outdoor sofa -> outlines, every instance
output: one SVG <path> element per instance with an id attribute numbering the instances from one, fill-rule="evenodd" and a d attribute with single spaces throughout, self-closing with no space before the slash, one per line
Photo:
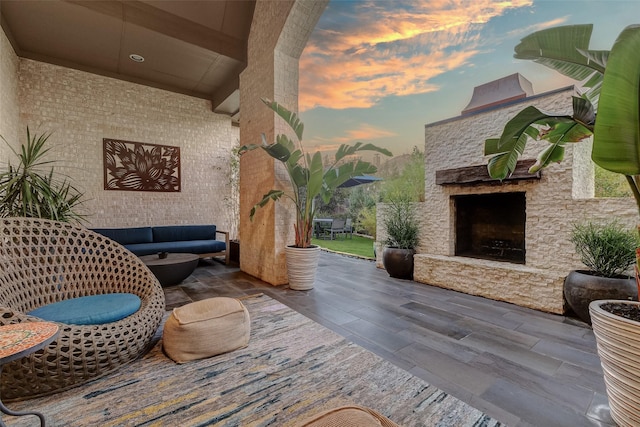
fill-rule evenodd
<path id="1" fill-rule="evenodd" d="M 216 225 L 173 225 L 166 226 L 127 227 L 121 228 L 95 228 L 94 231 L 122 245 L 137 256 L 152 255 L 160 252 L 189 253 L 197 254 L 201 258 L 224 256 L 225 264 L 229 264 L 229 232 L 217 230 Z M 216 240 L 218 234 L 224 235 L 224 240 Z"/>

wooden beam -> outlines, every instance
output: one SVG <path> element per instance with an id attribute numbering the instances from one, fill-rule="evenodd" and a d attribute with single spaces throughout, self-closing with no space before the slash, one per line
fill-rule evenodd
<path id="1" fill-rule="evenodd" d="M 234 37 L 164 11 L 139 1 L 131 0 L 124 1 L 120 0 L 93 1 L 81 0 L 64 0 L 70 3 L 85 7 L 99 13 L 108 15 L 142 27 L 200 47 L 224 56 L 246 63 L 246 42 Z"/>
<path id="2" fill-rule="evenodd" d="M 441 170 L 436 171 L 436 185 L 464 185 L 480 183 L 500 183 L 501 181 L 491 178 L 488 173 L 486 164 L 466 167 Z M 535 160 L 522 160 L 517 162 L 516 169 L 510 177 L 506 177 L 504 181 L 526 180 L 539 180 L 541 177 L 541 172 L 539 171 L 534 174 L 530 174 L 528 170 L 535 162 Z"/>

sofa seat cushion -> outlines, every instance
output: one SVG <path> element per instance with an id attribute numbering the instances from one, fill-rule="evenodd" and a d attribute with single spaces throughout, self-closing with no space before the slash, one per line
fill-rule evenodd
<path id="1" fill-rule="evenodd" d="M 216 240 L 216 225 L 180 225 L 178 226 L 160 226 L 152 227 L 153 238 L 153 242 L 171 242 L 178 241 L 201 240 Z"/>
<path id="2" fill-rule="evenodd" d="M 122 245 L 142 243 L 149 243 L 153 242 L 152 227 L 133 227 L 131 228 L 97 228 L 92 230 Z"/>
<path id="3" fill-rule="evenodd" d="M 27 314 L 49 321 L 79 325 L 89 325 L 110 323 L 123 319 L 139 310 L 141 305 L 141 301 L 139 297 L 133 294 L 127 293 L 114 293 L 110 294 L 93 295 L 69 299 L 39 307 Z"/>
<path id="4" fill-rule="evenodd" d="M 125 245 L 126 248 L 135 254 L 139 256 L 155 254 L 159 252 L 186 253 L 190 253 L 201 254 L 221 252 L 225 250 L 226 246 L 225 242 L 213 240 L 191 240 L 189 241 L 184 241 L 162 242 Z"/>

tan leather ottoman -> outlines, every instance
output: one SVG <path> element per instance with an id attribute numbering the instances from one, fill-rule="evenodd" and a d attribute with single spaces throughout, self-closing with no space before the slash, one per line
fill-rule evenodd
<path id="1" fill-rule="evenodd" d="M 191 303 L 178 308 L 175 308 L 165 323 L 163 333 L 163 349 L 169 358 L 179 363 L 205 358 L 231 351 L 248 345 L 250 333 L 250 317 L 246 308 L 238 299 L 223 297 L 217 297 Z"/>

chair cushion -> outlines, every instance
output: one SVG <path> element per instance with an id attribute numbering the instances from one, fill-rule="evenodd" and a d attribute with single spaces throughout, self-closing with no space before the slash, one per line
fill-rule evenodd
<path id="1" fill-rule="evenodd" d="M 163 348 L 168 357 L 179 363 L 200 359 L 228 352 L 248 345 L 250 333 L 250 319 L 248 311 L 238 299 L 223 297 L 216 297 L 194 302 L 175 309 L 165 323 L 163 330 Z"/>
<path id="2" fill-rule="evenodd" d="M 397 427 L 399 426 L 381 414 L 368 408 L 357 406 L 343 406 L 326 411 L 310 418 L 297 426 L 300 427 L 374 427 L 378 426 L 385 427 Z"/>
<path id="3" fill-rule="evenodd" d="M 178 241 L 151 243 L 125 245 L 125 247 L 133 253 L 139 256 L 155 254 L 159 252 L 184 253 L 204 254 L 211 253 L 221 252 L 225 250 L 226 246 L 225 242 L 214 240 L 185 240 L 183 241 Z"/>
<path id="4" fill-rule="evenodd" d="M 151 243 L 153 240 L 152 227 L 133 227 L 131 228 L 97 228 L 92 230 L 122 245 L 142 243 Z"/>
<path id="5" fill-rule="evenodd" d="M 191 240 L 215 240 L 216 236 L 216 225 L 180 225 L 178 226 L 157 226 L 152 228 L 153 236 L 153 242 L 169 242 Z"/>
<path id="6" fill-rule="evenodd" d="M 115 293 L 111 294 L 106 294 L 87 296 L 65 300 L 40 307 L 27 314 L 38 317 L 44 320 L 77 325 L 89 325 L 110 323 L 123 319 L 139 310 L 141 305 L 141 301 L 139 297 L 133 294 L 127 293 Z"/>

